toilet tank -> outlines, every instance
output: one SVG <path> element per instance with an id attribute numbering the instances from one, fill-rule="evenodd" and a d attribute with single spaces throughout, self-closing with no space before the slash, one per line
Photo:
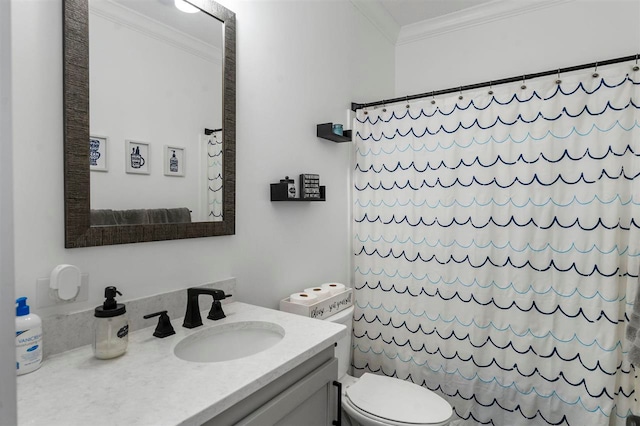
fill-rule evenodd
<path id="1" fill-rule="evenodd" d="M 335 355 L 338 360 L 338 368 L 339 378 L 341 378 L 346 374 L 347 374 L 350 368 L 351 354 L 352 349 L 351 344 L 353 325 L 353 317 L 354 307 L 350 305 L 350 307 L 339 312 L 325 319 L 325 320 L 345 325 L 347 328 L 347 335 L 338 341 L 335 350 Z"/>

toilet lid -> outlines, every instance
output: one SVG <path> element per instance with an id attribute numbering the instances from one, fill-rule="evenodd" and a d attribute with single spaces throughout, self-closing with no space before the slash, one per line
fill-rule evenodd
<path id="1" fill-rule="evenodd" d="M 347 388 L 346 395 L 355 406 L 364 411 L 381 418 L 398 422 L 420 424 L 438 423 L 449 419 L 452 414 L 452 409 L 448 402 L 430 390 L 407 381 L 384 376 L 365 373 L 355 384 Z"/>

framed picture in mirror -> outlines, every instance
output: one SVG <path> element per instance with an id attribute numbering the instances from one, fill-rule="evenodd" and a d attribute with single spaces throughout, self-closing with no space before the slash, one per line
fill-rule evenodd
<path id="1" fill-rule="evenodd" d="M 125 160 L 126 164 L 126 172 L 134 174 L 150 174 L 150 144 L 146 142 L 141 142 L 130 140 L 126 140 Z"/>
<path id="2" fill-rule="evenodd" d="M 185 177 L 186 155 L 186 149 L 183 147 L 179 147 L 164 145 L 164 175 L 169 176 Z"/>
<path id="3" fill-rule="evenodd" d="M 107 153 L 108 138 L 104 136 L 91 135 L 89 139 L 89 156 L 90 170 L 93 171 L 108 172 Z"/>

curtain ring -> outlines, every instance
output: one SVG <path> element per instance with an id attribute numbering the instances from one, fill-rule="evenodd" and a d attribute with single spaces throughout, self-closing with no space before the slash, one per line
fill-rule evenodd
<path id="1" fill-rule="evenodd" d="M 493 95 L 494 93 L 494 91 L 492 89 L 492 81 L 490 81 L 490 88 L 488 92 L 489 95 Z"/>
<path id="2" fill-rule="evenodd" d="M 368 115 L 368 110 L 367 112 L 366 107 L 363 108 L 363 113 L 364 115 Z"/>
<path id="3" fill-rule="evenodd" d="M 521 89 L 523 90 L 527 88 L 526 84 L 525 83 L 525 77 L 523 74 L 522 81 Z"/>
<path id="4" fill-rule="evenodd" d="M 595 64 L 594 74 L 593 72 L 592 77 L 595 78 L 599 77 L 599 75 L 597 71 L 598 65 L 597 61 Z"/>
<path id="5" fill-rule="evenodd" d="M 640 70 L 640 67 L 638 65 L 638 54 L 636 54 L 635 65 L 632 69 L 634 70 L 632 71 L 636 71 Z"/>
<path id="6" fill-rule="evenodd" d="M 462 87 L 460 87 L 459 95 L 458 99 L 461 100 L 463 99 L 462 91 Z"/>
<path id="7" fill-rule="evenodd" d="M 557 76 L 557 78 L 555 82 L 558 86 L 559 85 L 563 82 L 562 81 L 560 78 L 560 69 L 558 69 Z"/>
<path id="8" fill-rule="evenodd" d="M 405 99 L 406 104 L 406 108 L 409 109 L 410 107 L 408 97 L 407 95 Z"/>
<path id="9" fill-rule="evenodd" d="M 432 92 L 432 98 L 431 103 L 432 105 L 436 103 L 435 98 L 434 96 L 435 92 Z"/>
<path id="10" fill-rule="evenodd" d="M 386 103 L 383 103 L 383 107 L 382 112 L 387 112 L 386 105 Z"/>

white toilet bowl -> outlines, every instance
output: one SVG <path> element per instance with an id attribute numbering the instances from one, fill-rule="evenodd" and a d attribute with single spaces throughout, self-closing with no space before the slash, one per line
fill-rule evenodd
<path id="1" fill-rule="evenodd" d="M 348 336 L 338 342 L 336 349 L 336 357 L 338 358 L 339 380 L 342 384 L 342 408 L 351 426 L 447 426 L 453 417 L 453 411 L 448 402 L 435 393 L 423 387 L 410 382 L 394 378 L 366 373 L 358 379 L 347 374 L 351 358 L 351 332 L 353 324 L 353 314 L 354 308 L 350 307 L 326 319 L 346 325 L 349 330 Z"/>
<path id="2" fill-rule="evenodd" d="M 339 381 L 343 383 L 342 408 L 352 426 L 445 426 L 449 424 L 453 413 L 450 405 L 442 398 L 430 390 L 406 381 L 388 377 L 365 373 L 361 378 L 355 378 L 345 374 Z"/>

